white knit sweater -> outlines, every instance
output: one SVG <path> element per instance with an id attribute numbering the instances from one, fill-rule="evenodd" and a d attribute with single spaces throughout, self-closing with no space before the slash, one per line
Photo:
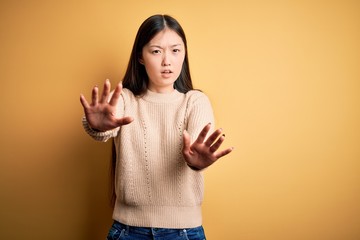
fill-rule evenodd
<path id="1" fill-rule="evenodd" d="M 208 99 L 202 92 L 194 90 L 184 94 L 175 90 L 170 93 L 158 93 L 147 91 L 145 95 L 141 97 L 134 96 L 131 91 L 124 88 L 118 106 L 119 116 L 130 116 L 134 118 L 133 122 L 120 128 L 105 132 L 98 132 L 91 129 L 84 117 L 83 124 L 86 132 L 96 140 L 101 141 L 107 141 L 110 137 L 115 137 L 117 156 L 115 183 L 115 189 L 117 197 L 113 214 L 113 218 L 118 221 L 131 226 L 168 228 L 187 228 L 196 227 L 202 225 L 201 208 L 204 187 L 202 173 L 193 170 L 188 167 L 182 155 L 183 139 L 183 130 L 187 130 L 194 141 L 204 126 L 209 122 L 213 123 L 214 119 L 211 105 Z"/>

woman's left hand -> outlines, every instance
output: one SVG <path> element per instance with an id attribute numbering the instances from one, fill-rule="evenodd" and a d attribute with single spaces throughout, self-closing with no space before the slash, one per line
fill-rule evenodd
<path id="1" fill-rule="evenodd" d="M 217 151 L 223 142 L 225 138 L 225 134 L 222 134 L 222 129 L 218 129 L 211 134 L 207 139 L 205 139 L 211 127 L 209 122 L 203 129 L 200 133 L 196 140 L 192 145 L 190 142 L 190 138 L 189 134 L 185 130 L 183 136 L 183 140 L 184 144 L 183 149 L 183 155 L 185 160 L 190 167 L 195 170 L 201 170 L 209 166 L 222 157 L 230 153 L 234 148 L 229 148 L 221 151 Z"/>

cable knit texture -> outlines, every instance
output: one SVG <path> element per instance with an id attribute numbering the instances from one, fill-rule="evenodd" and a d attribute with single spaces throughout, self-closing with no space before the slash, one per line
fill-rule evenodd
<path id="1" fill-rule="evenodd" d="M 134 96 L 131 91 L 124 88 L 118 106 L 118 116 L 130 116 L 134 118 L 133 123 L 105 132 L 98 132 L 91 129 L 84 117 L 83 125 L 87 133 L 98 141 L 106 141 L 112 137 L 115 138 L 117 157 L 115 184 L 117 198 L 113 214 L 114 219 L 128 225 L 146 227 L 173 228 L 187 228 L 196 227 L 202 225 L 201 208 L 204 187 L 202 172 L 194 171 L 188 167 L 182 155 L 183 139 L 183 130 L 188 130 L 193 142 L 207 123 L 211 122 L 213 127 L 214 118 L 211 106 L 208 98 L 202 92 L 194 90 L 184 94 L 175 90 L 170 93 L 157 93 L 149 91 L 141 97 Z"/>

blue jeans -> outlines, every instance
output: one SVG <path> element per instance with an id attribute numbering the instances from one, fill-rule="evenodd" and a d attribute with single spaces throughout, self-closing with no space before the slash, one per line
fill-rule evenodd
<path id="1" fill-rule="evenodd" d="M 136 227 L 128 226 L 118 222 L 115 220 L 112 226 L 107 237 L 107 240 L 206 240 L 205 236 L 204 231 L 202 226 L 197 227 L 193 228 L 180 229 L 158 228 Z"/>

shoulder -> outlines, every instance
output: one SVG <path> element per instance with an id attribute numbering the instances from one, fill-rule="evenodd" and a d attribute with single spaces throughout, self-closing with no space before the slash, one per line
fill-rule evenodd
<path id="1" fill-rule="evenodd" d="M 126 88 L 123 88 L 122 91 L 121 95 L 128 98 L 130 97 L 130 98 L 135 96 L 132 92 L 132 91 Z"/>
<path id="2" fill-rule="evenodd" d="M 207 95 L 201 91 L 199 90 L 191 90 L 186 93 L 186 97 L 190 103 L 204 102 L 210 102 L 210 101 Z"/>
<path id="3" fill-rule="evenodd" d="M 208 111 L 212 111 L 212 105 L 210 100 L 206 94 L 198 90 L 191 90 L 184 95 L 186 95 L 187 103 L 187 107 L 190 113 L 191 112 L 195 112 L 200 111 L 198 112 Z"/>
<path id="4" fill-rule="evenodd" d="M 134 98 L 135 97 L 134 95 L 129 89 L 123 88 L 121 91 L 121 92 L 120 96 L 124 99 Z M 110 94 L 110 98 L 113 95 L 114 91 L 113 89 Z"/>
<path id="5" fill-rule="evenodd" d="M 207 95 L 201 91 L 199 90 L 192 90 L 188 91 L 185 95 L 189 98 L 194 99 L 208 99 Z"/>
<path id="6" fill-rule="evenodd" d="M 139 98 L 135 95 L 134 95 L 132 91 L 126 88 L 123 88 L 121 93 L 121 97 L 122 97 L 124 102 L 127 103 L 135 101 L 139 100 L 137 99 Z"/>

